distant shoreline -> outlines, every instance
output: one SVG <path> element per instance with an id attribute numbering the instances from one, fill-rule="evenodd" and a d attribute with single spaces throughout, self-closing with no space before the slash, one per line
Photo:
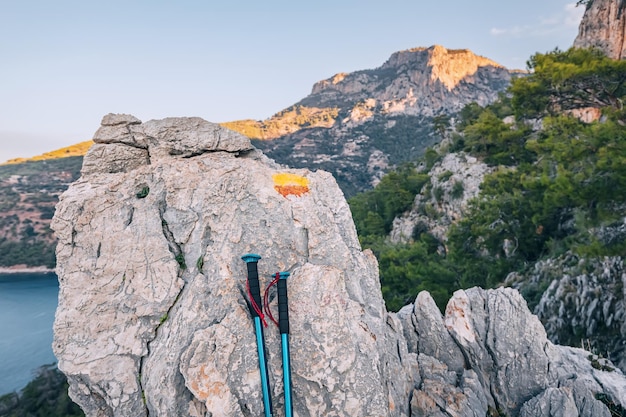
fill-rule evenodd
<path id="1" fill-rule="evenodd" d="M 46 267 L 41 266 L 37 267 L 0 267 L 0 274 L 4 275 L 11 274 L 50 274 L 55 273 L 55 269 L 48 268 Z"/>

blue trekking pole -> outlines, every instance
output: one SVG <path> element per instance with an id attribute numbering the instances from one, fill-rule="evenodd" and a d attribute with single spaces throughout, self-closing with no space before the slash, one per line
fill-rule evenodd
<path id="1" fill-rule="evenodd" d="M 291 273 L 288 272 L 280 272 L 277 285 L 279 321 L 279 329 L 281 336 L 282 359 L 283 367 L 284 394 L 285 400 L 285 417 L 292 417 L 293 412 L 291 378 L 291 372 L 289 346 L 289 320 L 288 307 L 287 284 L 287 279 Z"/>
<path id="2" fill-rule="evenodd" d="M 262 321 L 265 322 L 261 306 L 260 284 L 259 282 L 257 264 L 261 256 L 254 254 L 247 254 L 241 257 L 246 262 L 248 275 L 247 281 L 248 293 L 250 300 L 250 311 L 253 318 L 256 335 L 256 339 L 263 398 L 264 410 L 265 417 L 272 417 L 273 412 L 270 392 L 269 387 L 269 375 L 267 362 L 266 358 L 265 343 L 262 325 Z"/>

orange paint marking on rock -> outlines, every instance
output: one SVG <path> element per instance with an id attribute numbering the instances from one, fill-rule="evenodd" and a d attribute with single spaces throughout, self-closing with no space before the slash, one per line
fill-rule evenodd
<path id="1" fill-rule="evenodd" d="M 307 178 L 295 174 L 287 173 L 278 173 L 272 175 L 275 190 L 286 198 L 289 195 L 301 196 L 309 191 L 308 182 Z"/>

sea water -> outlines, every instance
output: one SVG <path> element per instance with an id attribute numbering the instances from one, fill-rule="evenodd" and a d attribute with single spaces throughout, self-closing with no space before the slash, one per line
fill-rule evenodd
<path id="1" fill-rule="evenodd" d="M 11 274 L 9 275 L 0 275 L 0 395 L 19 390 L 33 379 L 38 368 L 43 365 L 57 362 L 52 352 L 53 324 L 59 288 L 56 274 Z"/>

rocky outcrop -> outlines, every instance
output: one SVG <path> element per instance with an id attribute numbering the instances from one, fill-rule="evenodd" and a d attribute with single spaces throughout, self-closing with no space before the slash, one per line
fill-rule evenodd
<path id="1" fill-rule="evenodd" d="M 406 243 L 416 238 L 419 233 L 428 232 L 442 242 L 446 241 L 449 227 L 461 219 L 468 206 L 470 200 L 478 196 L 484 176 L 494 170 L 472 156 L 463 153 L 448 153 L 429 170 L 430 181 L 415 198 L 411 209 L 393 221 L 393 227 L 389 236 L 392 243 Z"/>
<path id="2" fill-rule="evenodd" d="M 623 257 L 583 258 L 569 252 L 561 257 L 538 262 L 530 272 L 524 276 L 510 276 L 509 281 L 523 292 L 540 294 L 533 311 L 545 326 L 549 338 L 552 342 L 574 346 L 584 346 L 600 357 L 606 357 L 622 370 L 626 370 L 626 290 L 626 274 Z"/>
<path id="3" fill-rule="evenodd" d="M 575 47 L 585 48 L 594 47 L 600 49 L 609 57 L 615 59 L 626 59 L 626 3 L 622 0 L 588 0 L 587 7 L 581 23 L 579 26 L 579 32 L 574 42 Z"/>
<path id="4" fill-rule="evenodd" d="M 623 385 L 624 376 L 621 372 L 596 369 L 585 350 L 554 345 L 547 340 L 545 332 L 537 317 L 530 314 L 522 297 L 516 290 L 503 288 L 489 291 L 476 288 L 465 291 L 458 290 L 449 302 L 443 317 L 428 293 L 420 292 L 414 304 L 403 308 L 398 315 L 403 324 L 409 351 L 418 355 L 420 378 L 414 389 L 411 401 L 411 416 L 529 416 L 610 416 L 609 410 L 598 398 L 598 393 L 604 392 L 617 404 L 623 407 L 626 401 L 626 390 Z"/>
<path id="5" fill-rule="evenodd" d="M 474 102 L 484 106 L 493 102 L 509 85 L 514 73 L 491 60 L 477 55 L 468 50 L 452 50 L 437 45 L 427 48 L 416 48 L 394 53 L 380 68 L 339 74 L 315 84 L 310 94 L 295 105 L 293 109 L 339 109 L 334 124 L 323 127 L 308 127 L 269 141 L 258 141 L 254 144 L 275 160 L 297 167 L 319 168 L 329 171 L 336 177 L 343 191 L 348 195 L 370 188 L 392 167 L 406 161 L 413 161 L 422 156 L 426 148 L 434 145 L 441 139 L 433 130 L 432 117 L 456 113 L 468 104 Z"/>
<path id="6" fill-rule="evenodd" d="M 582 416 L 608 416 L 607 401 L 626 407 L 626 379 L 619 370 L 595 369 L 587 358 L 588 351 L 552 346 L 536 316 L 531 315 L 520 295 L 512 289 L 459 291 L 452 297 L 444 318 L 426 292 L 396 315 L 386 311 L 381 294 L 376 260 L 370 251 L 361 251 L 348 206 L 332 175 L 281 167 L 250 146 L 247 138 L 197 118 L 171 118 L 143 123 L 129 115 L 107 115 L 95 136 L 96 144 L 86 156 L 81 178 L 62 195 L 52 225 L 59 239 L 57 272 L 60 283 L 59 305 L 54 324 L 54 351 L 70 384 L 70 394 L 89 416 L 257 416 L 263 413 L 254 332 L 246 302 L 244 253 L 255 252 L 263 257 L 258 266 L 264 284 L 275 271 L 288 271 L 294 409 L 297 416 L 421 416 L 550 415 L 550 407 L 558 403 Z M 283 415 L 280 343 L 276 328 L 266 328 L 270 380 L 277 416 Z"/>
<path id="7" fill-rule="evenodd" d="M 413 384 L 411 373 L 403 371 L 416 363 L 402 341 L 399 322 L 386 313 L 380 291 L 375 257 L 369 252 L 361 252 L 348 206 L 333 178 L 328 173 L 288 169 L 277 165 L 252 148 L 247 138 L 200 119 L 173 118 L 142 123 L 130 116 L 108 115 L 95 136 L 96 144 L 86 156 L 82 177 L 63 194 L 52 224 L 59 238 L 57 271 L 61 288 L 55 326 L 54 350 L 61 370 L 69 377 L 71 395 L 90 416 L 192 415 L 235 416 L 260 415 L 262 409 L 254 333 L 245 302 L 245 265 L 240 256 L 251 251 L 261 254 L 260 273 L 266 278 L 276 271 L 289 270 L 294 398 L 298 415 L 388 415 L 408 415 L 408 396 Z M 272 385 L 280 402 L 280 340 L 276 330 L 270 327 L 267 334 Z M 306 183 L 306 191 L 298 197 L 276 183 L 292 176 Z"/>

